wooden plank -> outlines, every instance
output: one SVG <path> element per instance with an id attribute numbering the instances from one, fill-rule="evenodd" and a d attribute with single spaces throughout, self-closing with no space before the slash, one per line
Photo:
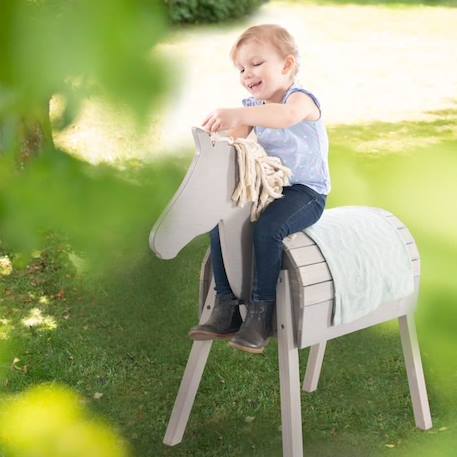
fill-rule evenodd
<path id="1" fill-rule="evenodd" d="M 413 269 L 415 277 L 416 276 L 420 276 L 420 260 L 418 259 L 416 259 L 412 261 Z"/>
<path id="2" fill-rule="evenodd" d="M 413 313 L 399 317 L 401 341 L 405 362 L 412 403 L 416 426 L 420 429 L 427 430 L 432 427 L 432 422 L 426 387 L 416 330 Z"/>
<path id="3" fill-rule="evenodd" d="M 314 345 L 326 340 L 325 336 L 328 330 L 332 328 L 332 324 L 331 320 L 333 307 L 333 300 L 329 300 L 324 302 L 310 306 L 304 307 L 303 314 L 303 319 L 298 342 L 300 348 L 302 348 L 310 346 L 309 341 L 313 341 Z"/>
<path id="4" fill-rule="evenodd" d="M 199 315 L 200 317 L 204 306 L 212 277 L 212 269 L 210 253 L 210 249 L 209 246 L 203 258 L 200 270 L 199 293 Z"/>
<path id="5" fill-rule="evenodd" d="M 419 283 L 420 277 L 415 277 L 415 291 L 410 295 L 394 301 L 380 305 L 379 307 L 365 316 L 349 323 L 332 326 L 331 318 L 333 307 L 333 300 L 328 301 L 303 308 L 303 319 L 300 331 L 299 346 L 302 348 L 308 347 L 323 341 L 331 339 L 363 329 L 401 316 L 413 312 L 416 306 L 419 289 Z"/>
<path id="6" fill-rule="evenodd" d="M 193 342 L 191 351 L 178 392 L 168 424 L 164 438 L 163 443 L 169 446 L 173 446 L 181 442 L 183 437 L 195 398 L 202 376 L 213 341 L 212 339 L 205 341 L 195 341 Z M 215 298 L 214 283 L 212 279 L 210 286 L 200 319 L 199 324 L 206 322 L 210 315 Z"/>
<path id="7" fill-rule="evenodd" d="M 315 242 L 307 235 L 303 232 L 297 232 L 288 237 L 284 238 L 283 242 L 286 248 L 290 250 L 291 250 L 302 247 L 308 246 L 315 245 Z"/>
<path id="8" fill-rule="evenodd" d="M 334 297 L 334 289 L 333 280 L 324 282 L 304 287 L 304 306 L 310 306 L 322 302 L 333 299 Z"/>
<path id="9" fill-rule="evenodd" d="M 295 249 L 289 252 L 291 256 L 292 256 L 297 267 L 318 263 L 325 261 L 325 260 L 320 250 L 316 245 L 308 246 Z"/>
<path id="10" fill-rule="evenodd" d="M 411 233 L 405 225 L 404 227 L 400 228 L 398 228 L 398 230 L 400 237 L 406 242 L 404 243 L 409 243 L 414 242 L 415 244 L 415 240 Z"/>
<path id="11" fill-rule="evenodd" d="M 281 304 L 277 310 L 278 359 L 279 363 L 281 413 L 283 457 L 303 457 L 303 445 L 301 411 L 300 384 L 299 361 L 298 348 L 294 336 L 294 324 L 292 314 L 292 304 L 290 298 L 290 293 L 288 271 L 282 270 L 279 277 L 277 292 L 277 302 Z"/>
<path id="12" fill-rule="evenodd" d="M 415 243 L 407 243 L 406 246 L 408 250 L 410 259 L 413 260 L 419 259 L 419 253 L 417 247 Z"/>
<path id="13" fill-rule="evenodd" d="M 317 388 L 322 366 L 326 345 L 326 341 L 323 341 L 315 345 L 311 346 L 308 358 L 307 364 L 302 390 L 306 392 L 314 392 Z"/>
<path id="14" fill-rule="evenodd" d="M 323 262 L 305 266 L 299 268 L 299 272 L 301 279 L 302 285 L 306 286 L 332 280 L 332 277 L 326 261 Z"/>

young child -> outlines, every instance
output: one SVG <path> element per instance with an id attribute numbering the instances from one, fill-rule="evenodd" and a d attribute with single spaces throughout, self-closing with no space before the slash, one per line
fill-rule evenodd
<path id="1" fill-rule="evenodd" d="M 295 80 L 298 69 L 298 52 L 293 38 L 284 28 L 273 24 L 252 26 L 238 38 L 230 53 L 231 59 L 239 71 L 241 84 L 252 96 L 242 100 L 243 107 L 222 109 L 212 112 L 203 122 L 202 127 L 210 132 L 229 129 L 228 136 L 246 138 L 254 127 L 258 141 L 269 155 L 278 157 L 292 172 L 291 185 L 283 188 L 283 197 L 270 203 L 253 226 L 253 241 L 256 266 L 251 299 L 247 304 L 248 312 L 243 323 L 239 310 L 239 299 L 233 295 L 223 264 L 218 225 L 210 233 L 211 256 L 216 288 L 216 301 L 207 323 L 192 328 L 188 335 L 194 340 L 205 340 L 219 338 L 230 338 L 229 344 L 234 348 L 253 353 L 262 353 L 272 333 L 272 320 L 276 299 L 276 286 L 282 262 L 283 239 L 290 234 L 300 231 L 316 222 L 322 215 L 331 186 L 328 163 L 328 137 L 321 116 L 320 105 L 315 96 L 301 87 Z"/>

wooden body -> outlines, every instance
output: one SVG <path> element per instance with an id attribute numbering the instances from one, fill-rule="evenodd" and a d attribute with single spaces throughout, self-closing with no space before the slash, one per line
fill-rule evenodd
<path id="1" fill-rule="evenodd" d="M 309 355 L 302 390 L 310 393 L 317 389 L 327 341 L 337 337 L 394 319 L 398 320 L 416 427 L 425 430 L 431 428 L 432 424 L 413 314 L 417 303 L 420 284 L 420 256 L 414 239 L 404 224 L 388 211 L 380 210 L 394 229 L 398 231 L 408 250 L 414 273 L 414 293 L 393 302 L 385 303 L 365 316 L 347 324 L 333 325 L 331 320 L 334 297 L 333 280 L 326 260 L 312 239 L 302 232 L 284 239 L 283 267 L 277 285 L 276 311 L 274 321 L 275 335 L 278 340 L 278 357 L 280 380 L 283 457 L 303 457 L 301 413 L 301 399 L 298 350 L 310 347 Z M 163 258 L 172 258 L 191 239 L 219 224 L 222 251 L 228 278 L 234 292 L 238 297 L 249 300 L 252 271 L 252 247 L 248 208 L 235 208 L 230 199 L 236 177 L 234 148 L 226 144 L 212 144 L 207 133 L 194 127 L 193 132 L 198 152 L 177 194 L 151 232 L 150 241 L 152 250 Z M 171 446 L 179 443 L 182 438 L 213 341 L 194 341 L 163 442 Z M 206 322 L 214 305 L 215 293 L 209 248 L 201 265 L 200 284 L 199 323 Z M 211 178 L 211 192 L 199 180 L 204 180 L 211 167 L 218 179 Z M 199 202 L 205 195 L 209 202 Z"/>
<path id="2" fill-rule="evenodd" d="M 385 303 L 375 311 L 364 317 L 350 323 L 336 326 L 332 325 L 332 314 L 334 298 L 334 290 L 333 281 L 327 262 L 319 248 L 313 240 L 303 232 L 296 233 L 291 237 L 284 239 L 283 267 L 288 271 L 292 298 L 292 308 L 293 318 L 296 323 L 294 330 L 294 340 L 297 348 L 306 348 L 322 341 L 331 339 L 414 312 L 418 298 L 420 283 L 420 257 L 415 241 L 407 227 L 395 216 L 390 212 L 383 210 L 382 214 L 398 231 L 409 253 L 415 277 L 415 291 L 411 295 L 389 303 Z M 200 282 L 200 307 L 204 303 L 212 275 L 210 252 L 209 248 L 202 263 Z"/>

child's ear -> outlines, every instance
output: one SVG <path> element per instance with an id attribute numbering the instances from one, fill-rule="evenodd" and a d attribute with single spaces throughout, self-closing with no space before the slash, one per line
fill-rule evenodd
<path id="1" fill-rule="evenodd" d="M 283 68 L 283 73 L 287 73 L 293 69 L 295 65 L 295 58 L 293 55 L 289 54 L 285 59 L 284 65 Z"/>

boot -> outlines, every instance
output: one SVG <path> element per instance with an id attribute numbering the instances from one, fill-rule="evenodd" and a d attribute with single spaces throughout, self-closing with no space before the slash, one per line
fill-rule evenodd
<path id="1" fill-rule="evenodd" d="M 215 303 L 209 319 L 203 324 L 192 327 L 188 334 L 191 339 L 196 340 L 201 340 L 224 339 L 231 338 L 239 329 L 242 323 L 242 319 L 239 309 L 239 299 L 228 296 L 222 296 L 216 295 Z"/>
<path id="2" fill-rule="evenodd" d="M 257 303 L 249 303 L 246 317 L 239 331 L 228 343 L 231 347 L 252 353 L 262 353 L 273 333 L 272 329 L 273 313 L 276 304 L 267 302 L 259 302 Z"/>

